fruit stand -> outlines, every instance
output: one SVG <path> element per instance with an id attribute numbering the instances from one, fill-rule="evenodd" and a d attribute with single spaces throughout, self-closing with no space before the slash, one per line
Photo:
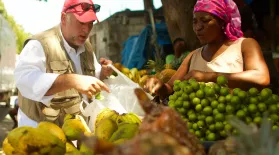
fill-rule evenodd
<path id="1" fill-rule="evenodd" d="M 18 154 L 68 154 L 80 155 L 84 154 L 88 155 L 99 154 L 128 155 L 133 154 L 137 155 L 146 154 L 161 154 L 169 151 L 167 154 L 203 155 L 208 154 L 212 155 L 240 153 L 251 155 L 258 151 L 264 151 L 264 154 L 274 155 L 279 153 L 279 148 L 277 144 L 279 137 L 278 131 L 279 96 L 275 94 L 268 88 L 260 90 L 256 88 L 251 88 L 247 91 L 236 88 L 232 90 L 227 87 L 228 83 L 227 79 L 223 76 L 219 76 L 216 83 L 210 83 L 198 82 L 194 79 L 180 81 L 178 80 L 174 81 L 173 94 L 168 97 L 168 106 L 154 101 L 150 100 L 142 89 L 136 88 L 134 91 L 141 106 L 145 113 L 144 119 L 133 113 L 125 113 L 121 114 L 111 109 L 105 108 L 98 114 L 94 124 L 93 130 L 90 130 L 87 123 L 83 117 L 79 115 L 74 116 L 67 114 L 64 119 L 64 123 L 61 127 L 49 122 L 40 122 L 37 128 L 29 127 L 20 127 L 11 131 L 3 142 L 3 150 L 7 155 Z M 120 64 L 113 65 L 132 80 L 138 83 L 142 86 L 146 79 L 151 76 L 156 76 L 163 80 L 168 80 L 176 71 L 167 67 L 163 69 L 161 73 L 153 73 L 147 70 L 128 69 Z M 149 61 L 149 66 L 153 66 L 155 62 Z M 101 100 L 99 95 L 96 99 Z"/>

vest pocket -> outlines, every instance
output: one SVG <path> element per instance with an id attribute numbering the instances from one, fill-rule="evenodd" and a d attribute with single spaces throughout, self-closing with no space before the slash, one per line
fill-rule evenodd
<path id="1" fill-rule="evenodd" d="M 93 76 L 95 75 L 95 69 L 86 68 L 85 67 L 83 72 L 85 72 L 82 74 Z"/>
<path id="2" fill-rule="evenodd" d="M 60 61 L 51 61 L 50 64 L 50 69 L 54 72 L 52 73 L 62 74 L 69 73 L 70 64 L 68 60 L 64 60 Z"/>

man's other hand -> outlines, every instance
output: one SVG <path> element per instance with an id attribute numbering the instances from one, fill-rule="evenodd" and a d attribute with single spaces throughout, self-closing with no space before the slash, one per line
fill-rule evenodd
<path id="1" fill-rule="evenodd" d="M 113 70 L 107 65 L 112 64 L 112 61 L 104 58 L 100 58 L 100 63 L 102 67 L 101 70 L 101 79 L 103 79 L 109 76 L 113 73 Z"/>

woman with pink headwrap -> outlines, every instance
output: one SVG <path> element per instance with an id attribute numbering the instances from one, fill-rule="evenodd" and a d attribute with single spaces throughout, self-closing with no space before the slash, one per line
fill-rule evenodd
<path id="1" fill-rule="evenodd" d="M 244 89 L 250 88 L 252 86 L 260 88 L 268 85 L 270 81 L 269 72 L 261 51 L 259 44 L 253 38 L 244 38 L 241 29 L 241 18 L 237 7 L 233 0 L 198 0 L 194 7 L 193 16 L 193 29 L 201 43 L 202 47 L 193 51 L 186 57 L 176 73 L 167 83 L 162 83 L 159 79 L 155 78 L 148 79 L 148 80 L 145 86 L 146 91 L 156 94 L 162 98 L 164 98 L 173 93 L 173 82 L 178 79 L 181 80 L 194 78 L 198 81 L 207 82 L 216 82 L 216 78 L 221 75 L 226 76 L 229 81 L 229 87 L 232 88 L 238 87 Z"/>

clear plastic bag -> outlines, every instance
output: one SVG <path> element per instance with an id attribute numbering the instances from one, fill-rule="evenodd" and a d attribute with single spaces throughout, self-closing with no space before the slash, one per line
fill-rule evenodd
<path id="1" fill-rule="evenodd" d="M 101 96 L 103 96 L 103 100 L 96 100 L 96 99 L 91 103 L 84 101 L 83 102 L 80 107 L 82 114 L 86 117 L 88 117 L 88 125 L 91 131 L 93 132 L 94 128 L 94 124 L 97 116 L 102 109 L 107 108 L 114 110 L 121 114 L 124 113 L 132 112 L 136 114 L 140 117 L 143 117 L 145 113 L 139 103 L 134 91 L 135 88 L 140 88 L 140 86 L 136 83 L 131 80 L 113 66 L 109 66 L 119 75 L 115 76 L 117 77 L 105 79 L 104 82 L 109 88 L 111 92 L 109 93 L 108 93 L 104 91 L 101 92 Z M 152 96 L 147 93 L 147 94 L 151 100 Z M 83 107 L 83 103 L 87 105 L 84 109 Z"/>

